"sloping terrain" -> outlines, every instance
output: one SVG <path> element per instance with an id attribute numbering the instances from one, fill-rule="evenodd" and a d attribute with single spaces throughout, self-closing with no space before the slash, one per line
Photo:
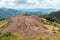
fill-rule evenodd
<path id="1" fill-rule="evenodd" d="M 8 21 L 10 20 L 2 20 L 4 21 L 0 21 L 0 30 L 2 30 L 8 25 Z"/>
<path id="2" fill-rule="evenodd" d="M 58 12 L 53 12 L 48 15 L 55 17 L 56 17 L 60 19 L 60 11 L 56 11 Z"/>
<path id="3" fill-rule="evenodd" d="M 50 34 L 57 33 L 59 29 L 60 28 L 53 23 L 43 18 L 41 18 L 37 16 L 15 16 L 17 17 L 12 17 L 9 22 L 9 25 L 1 32 L 5 32 L 8 31 L 12 33 L 16 33 L 21 35 L 25 37 L 28 36 L 41 34 Z"/>

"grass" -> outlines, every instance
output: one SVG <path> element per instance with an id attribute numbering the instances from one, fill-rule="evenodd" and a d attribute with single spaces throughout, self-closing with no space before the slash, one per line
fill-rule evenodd
<path id="1" fill-rule="evenodd" d="M 0 34 L 0 40 L 22 40 L 22 37 L 21 36 L 17 34 L 13 34 L 9 32 L 5 32 L 5 33 Z"/>
<path id="2" fill-rule="evenodd" d="M 8 23 L 8 20 L 2 20 L 4 21 L 0 21 L 0 28 L 1 28 Z"/>
<path id="3" fill-rule="evenodd" d="M 60 33 L 55 33 L 57 34 L 48 35 L 42 34 L 44 35 L 34 36 L 28 37 L 24 40 L 60 40 Z"/>
<path id="4" fill-rule="evenodd" d="M 4 21 L 0 21 L 0 32 L 1 34 L 2 30 L 6 28 L 8 24 L 9 20 L 2 20 Z"/>

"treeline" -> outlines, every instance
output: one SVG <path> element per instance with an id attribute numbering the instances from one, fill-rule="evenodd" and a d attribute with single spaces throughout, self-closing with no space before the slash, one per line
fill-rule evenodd
<path id="1" fill-rule="evenodd" d="M 59 19 L 56 17 L 51 16 L 47 15 L 40 15 L 38 16 L 46 19 L 52 22 L 55 22 L 60 24 L 60 19 Z"/>

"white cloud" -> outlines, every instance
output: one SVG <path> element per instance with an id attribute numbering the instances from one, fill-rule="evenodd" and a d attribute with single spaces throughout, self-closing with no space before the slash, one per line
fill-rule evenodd
<path id="1" fill-rule="evenodd" d="M 14 9 L 19 8 L 17 9 L 22 8 L 53 8 L 60 9 L 60 0 L 1 0 L 0 3 L 0 7 L 12 8 L 16 8 Z"/>

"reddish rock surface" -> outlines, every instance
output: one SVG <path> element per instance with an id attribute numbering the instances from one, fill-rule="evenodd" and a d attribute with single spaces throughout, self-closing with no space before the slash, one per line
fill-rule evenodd
<path id="1" fill-rule="evenodd" d="M 43 34 L 48 33 L 47 30 L 43 25 L 43 23 L 47 20 L 42 18 L 41 18 L 37 16 L 15 16 L 17 17 L 12 17 L 7 28 L 4 29 L 3 32 L 8 31 L 13 33 L 17 33 L 23 36 L 27 36 L 39 34 Z"/>

